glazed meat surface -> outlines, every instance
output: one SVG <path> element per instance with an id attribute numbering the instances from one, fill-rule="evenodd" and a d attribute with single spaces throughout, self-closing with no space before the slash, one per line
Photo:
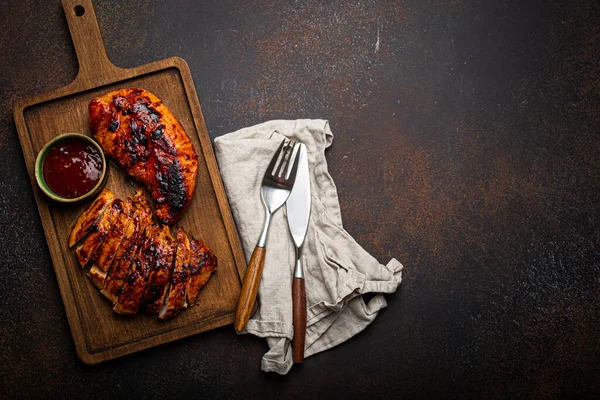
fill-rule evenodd
<path id="1" fill-rule="evenodd" d="M 144 233 L 146 228 L 152 221 L 152 212 L 147 201 L 145 196 L 140 189 L 132 199 L 133 210 L 132 221 L 125 233 L 123 241 L 114 258 L 113 266 L 101 292 L 110 302 L 114 305 L 123 286 L 130 273 L 132 262 L 137 253 L 138 247 L 144 239 Z"/>
<path id="2" fill-rule="evenodd" d="M 179 226 L 175 240 L 171 235 L 169 226 L 153 222 L 151 207 L 142 189 L 125 201 L 116 198 L 110 190 L 106 190 L 85 210 L 74 225 L 70 238 L 83 237 L 76 240 L 75 255 L 81 266 L 91 265 L 88 275 L 92 282 L 111 303 L 115 313 L 131 317 L 141 310 L 159 314 L 160 320 L 177 316 L 180 311 L 195 303 L 201 290 L 217 267 L 217 258 L 204 242 L 191 237 Z"/>
<path id="3" fill-rule="evenodd" d="M 112 203 L 96 221 L 89 230 L 89 234 L 84 239 L 81 244 L 75 248 L 75 253 L 79 262 L 81 267 L 85 267 L 94 256 L 99 248 L 105 240 L 123 207 L 123 202 L 119 199 L 115 199 Z"/>
<path id="4" fill-rule="evenodd" d="M 213 252 L 205 244 L 202 240 L 197 240 L 192 238 L 190 242 L 191 246 L 191 257 L 189 271 L 189 278 L 187 286 L 187 300 L 190 306 L 194 305 L 198 297 L 199 293 L 217 267 L 217 259 Z"/>
<path id="5" fill-rule="evenodd" d="M 88 274 L 89 277 L 97 288 L 102 289 L 114 258 L 124 238 L 125 234 L 133 223 L 132 214 L 132 203 L 130 199 L 124 202 L 120 212 L 105 239 L 96 252 L 93 258 L 93 262 Z"/>
<path id="6" fill-rule="evenodd" d="M 92 100 L 89 105 L 90 123 L 91 132 L 106 154 L 118 162 L 126 172 L 144 184 L 155 201 L 155 213 L 161 223 L 171 225 L 179 219 L 189 204 L 195 189 L 198 162 L 198 158 L 190 139 L 179 122 L 159 98 L 146 90 L 133 88 L 117 90 Z"/>
<path id="7" fill-rule="evenodd" d="M 189 265 L 191 256 L 190 243 L 188 236 L 182 228 L 178 226 L 177 233 L 176 252 L 174 269 L 173 270 L 169 288 L 165 295 L 166 296 L 158 317 L 162 319 L 170 318 L 176 316 L 181 310 L 187 306 L 186 297 L 186 292 L 189 274 L 188 273 Z"/>
<path id="8" fill-rule="evenodd" d="M 113 308 L 114 311 L 122 315 L 135 315 L 140 305 L 144 295 L 146 287 L 146 283 L 155 258 L 154 248 L 156 235 L 158 230 L 158 224 L 152 224 L 147 227 L 145 231 L 144 239 L 133 261 L 131 273 L 121 291 Z"/>
<path id="9" fill-rule="evenodd" d="M 175 252 L 175 247 L 167 225 L 164 225 L 159 228 L 154 240 L 153 251 L 152 269 L 149 276 L 143 300 L 146 311 L 155 313 L 159 311 L 163 303 L 164 294 L 172 272 Z"/>
<path id="10" fill-rule="evenodd" d="M 92 227 L 103 214 L 107 208 L 112 205 L 116 198 L 110 190 L 104 189 L 98 196 L 79 217 L 72 229 L 69 240 L 69 247 L 73 247 L 78 242 L 87 234 Z"/>

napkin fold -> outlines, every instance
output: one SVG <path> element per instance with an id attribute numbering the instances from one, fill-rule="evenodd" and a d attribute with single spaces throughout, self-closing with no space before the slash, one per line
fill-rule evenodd
<path id="1" fill-rule="evenodd" d="M 368 253 L 344 230 L 336 187 L 328 171 L 324 152 L 334 139 L 327 120 L 274 120 L 240 130 L 215 138 L 215 150 L 226 191 L 248 262 L 260 234 L 265 216 L 260 194 L 263 175 L 274 153 L 284 137 L 297 140 L 307 145 L 311 190 L 311 214 L 303 252 L 303 259 L 307 305 L 307 328 L 305 346 L 305 358 L 326 350 L 347 340 L 367 327 L 387 304 L 382 293 L 393 293 L 401 283 L 403 265 L 394 258 L 384 266 Z M 292 284 L 295 261 L 295 252 L 283 208 L 274 213 L 267 239 L 265 262 L 258 294 L 258 309 L 247 325 L 246 332 L 266 339 L 270 349 L 263 357 L 261 365 L 263 370 L 286 374 L 292 366 L 291 340 L 293 336 L 292 313 Z M 375 294 L 367 303 L 363 297 L 366 292 Z"/>

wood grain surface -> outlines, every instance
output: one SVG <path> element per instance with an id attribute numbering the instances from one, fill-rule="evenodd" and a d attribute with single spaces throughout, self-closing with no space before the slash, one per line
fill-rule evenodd
<path id="1" fill-rule="evenodd" d="M 306 301 L 305 282 L 303 278 L 294 278 L 292 283 L 293 317 L 294 336 L 292 342 L 292 351 L 293 361 L 296 363 L 302 363 L 304 359 L 304 352 L 307 320 Z"/>
<path id="2" fill-rule="evenodd" d="M 244 273 L 245 265 L 237 233 L 228 205 L 189 69 L 181 58 L 172 58 L 130 69 L 117 68 L 107 58 L 91 1 L 62 0 L 63 6 L 79 62 L 79 72 L 74 82 L 64 88 L 24 100 L 15 109 L 14 116 L 22 147 L 68 318 L 78 355 L 86 363 L 92 364 L 231 323 L 240 288 L 240 277 Z M 158 320 L 156 315 L 144 314 L 131 318 L 124 318 L 112 312 L 110 305 L 97 291 L 78 265 L 73 253 L 68 247 L 68 239 L 71 227 L 89 202 L 73 206 L 53 202 L 46 198 L 36 186 L 34 176 L 34 161 L 38 152 L 49 139 L 64 132 L 78 132 L 90 135 L 88 123 L 88 105 L 90 100 L 107 92 L 128 87 L 144 88 L 157 95 L 178 119 L 191 139 L 198 154 L 198 173 L 195 194 L 186 212 L 178 223 L 189 233 L 204 240 L 218 257 L 218 270 L 203 289 L 195 306 L 181 313 L 178 317 L 165 321 Z M 115 163 L 111 163 L 107 185 L 121 200 L 134 193 L 139 184 L 127 176 Z"/>
<path id="3" fill-rule="evenodd" d="M 242 285 L 237 305 L 234 327 L 238 332 L 244 330 L 249 319 L 253 315 L 256 310 L 257 300 L 257 296 L 260 284 L 265 258 L 266 248 L 256 246 L 248 263 L 246 272 L 243 278 Z"/>

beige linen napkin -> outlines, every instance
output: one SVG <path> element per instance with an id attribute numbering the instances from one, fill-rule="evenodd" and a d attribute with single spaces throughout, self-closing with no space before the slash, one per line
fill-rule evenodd
<path id="1" fill-rule="evenodd" d="M 383 265 L 365 251 L 343 228 L 336 187 L 328 171 L 324 152 L 331 144 L 333 135 L 326 120 L 275 120 L 239 130 L 215 139 L 215 149 L 225 187 L 248 261 L 260 235 L 265 212 L 259 195 L 263 174 L 273 154 L 284 137 L 297 139 L 307 146 L 310 174 L 312 208 L 303 254 L 307 304 L 307 329 L 305 347 L 305 358 L 340 344 L 361 331 L 374 320 L 380 310 L 387 305 L 382 293 L 394 293 L 401 281 L 402 264 L 394 259 Z M 293 335 L 292 316 L 292 283 L 295 260 L 295 252 L 282 206 L 273 216 L 267 240 L 265 263 L 258 295 L 259 308 L 247 325 L 246 332 L 266 338 L 270 349 L 262 359 L 262 370 L 286 374 L 292 366 L 291 341 Z M 362 295 L 369 292 L 377 294 L 366 304 Z"/>

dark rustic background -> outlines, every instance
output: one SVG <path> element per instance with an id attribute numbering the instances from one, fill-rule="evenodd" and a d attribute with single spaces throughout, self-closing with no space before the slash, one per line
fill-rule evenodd
<path id="1" fill-rule="evenodd" d="M 237 337 L 230 326 L 92 367 L 77 359 L 11 115 L 16 99 L 67 85 L 77 74 L 76 59 L 60 1 L 22 0 L 1 3 L 0 112 L 0 387 L 2 397 L 154 397 L 307 396 L 472 397 L 600 397 L 600 205 L 600 5 L 594 1 L 420 0 L 392 1 L 95 1 L 95 5 L 109 57 L 118 66 L 131 67 L 172 56 L 182 56 L 190 65 L 211 137 L 274 118 L 326 118 L 336 136 L 326 158 L 338 188 L 346 229 L 382 263 L 396 256 L 405 266 L 404 283 L 371 327 L 344 345 L 311 358 L 284 378 L 259 371 L 266 343 L 250 336 Z"/>

